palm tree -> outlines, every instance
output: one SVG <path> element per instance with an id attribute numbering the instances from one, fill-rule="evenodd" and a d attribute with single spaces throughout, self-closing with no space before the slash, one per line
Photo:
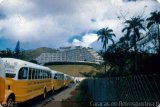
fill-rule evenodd
<path id="1" fill-rule="evenodd" d="M 160 53 L 160 26 L 159 28 L 160 24 L 160 10 L 159 12 L 155 11 L 156 12 L 151 12 L 151 16 L 148 18 L 146 19 L 149 21 L 147 25 L 147 27 L 148 29 L 152 27 L 154 25 L 158 26 L 157 27 L 157 32 L 158 30 L 157 34 L 159 35 L 157 35 L 159 47 L 158 45 L 158 53 Z"/>
<path id="2" fill-rule="evenodd" d="M 100 39 L 103 44 L 103 47 L 101 47 L 105 50 L 105 54 L 107 50 L 107 45 L 109 40 L 112 41 L 113 45 L 114 44 L 114 40 L 112 39 L 113 35 L 115 37 L 117 36 L 114 34 L 112 29 L 110 29 L 107 27 L 108 28 L 103 28 L 99 30 L 98 31 L 97 33 L 99 37 L 98 40 L 99 41 Z M 106 71 L 106 61 L 105 63 L 105 73 Z"/>
<path id="3" fill-rule="evenodd" d="M 103 28 L 98 31 L 97 34 L 99 35 L 98 42 L 100 39 L 103 44 L 103 48 L 105 51 L 106 53 L 107 49 L 107 45 L 109 40 L 111 40 L 114 45 L 114 40 L 112 39 L 113 35 L 115 37 L 117 36 L 114 34 L 112 29 L 110 29 L 107 27 L 108 28 Z"/>
<path id="4" fill-rule="evenodd" d="M 134 47 L 135 59 L 134 64 L 135 68 L 134 66 L 135 69 L 135 72 L 137 72 L 137 51 L 138 53 L 137 46 L 137 42 L 140 38 L 141 35 L 140 30 L 145 30 L 145 27 L 143 25 L 144 20 L 139 17 L 133 17 L 129 20 L 126 20 L 125 23 L 126 24 L 124 30 L 123 28 L 122 32 L 126 31 L 125 37 L 130 38 L 127 40 L 130 40 L 130 45 Z"/>

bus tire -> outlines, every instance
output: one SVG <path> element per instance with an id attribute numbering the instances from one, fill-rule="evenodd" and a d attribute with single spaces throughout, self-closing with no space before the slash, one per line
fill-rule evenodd
<path id="1" fill-rule="evenodd" d="M 44 100 L 46 97 L 46 92 L 47 94 L 46 89 L 45 87 L 43 95 Z"/>
<path id="2" fill-rule="evenodd" d="M 7 107 L 14 107 L 15 105 L 14 106 L 15 102 L 15 98 L 14 94 L 12 94 L 8 97 L 7 102 Z"/>

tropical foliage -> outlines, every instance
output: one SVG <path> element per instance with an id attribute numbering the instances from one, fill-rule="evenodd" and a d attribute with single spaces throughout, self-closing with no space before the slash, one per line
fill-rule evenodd
<path id="1" fill-rule="evenodd" d="M 137 51 L 138 53 L 137 46 L 137 42 L 140 38 L 142 33 L 141 34 L 140 30 L 145 30 L 144 26 L 143 25 L 144 20 L 139 17 L 134 17 L 129 20 L 126 20 L 125 22 L 126 26 L 122 31 L 122 32 L 126 31 L 125 37 L 128 38 L 129 42 L 130 40 L 130 46 L 133 46 L 134 48 L 134 55 L 135 53 L 134 57 L 135 55 L 134 64 L 134 68 L 136 73 L 137 71 Z"/>
<path id="2" fill-rule="evenodd" d="M 101 49 L 105 49 L 105 52 L 99 52 L 102 54 L 103 58 L 108 66 L 111 67 L 105 72 L 107 73 L 102 73 L 101 77 L 108 76 L 114 76 L 119 75 L 117 76 L 124 75 L 129 75 L 147 73 L 159 73 L 158 71 L 160 70 L 159 65 L 158 67 L 157 63 L 160 63 L 160 17 L 160 11 L 155 11 L 154 13 L 153 11 L 149 17 L 145 19 L 139 16 L 135 17 L 135 16 L 127 20 L 126 19 L 124 23 L 124 27 L 121 31 L 125 34 L 115 43 L 110 45 L 105 45 L 108 43 L 108 39 L 109 40 L 113 41 L 112 36 L 105 36 L 105 34 L 108 34 L 108 28 L 107 29 L 103 28 L 98 31 L 98 35 L 100 35 L 98 39 L 99 41 L 100 39 L 103 44 L 103 48 Z M 109 30 L 110 32 L 109 34 L 113 34 L 112 30 Z M 96 75 L 99 77 L 100 74 Z"/>
<path id="3" fill-rule="evenodd" d="M 114 34 L 112 29 L 110 29 L 107 27 L 108 28 L 103 28 L 98 31 L 97 33 L 99 36 L 98 40 L 102 40 L 101 41 L 103 44 L 103 48 L 105 51 L 105 53 L 107 49 L 107 45 L 109 41 L 109 40 L 113 42 L 111 43 L 114 43 L 114 41 L 112 37 L 114 36 L 115 37 L 117 36 Z"/>
<path id="4" fill-rule="evenodd" d="M 105 51 L 106 52 L 107 51 L 107 47 L 109 40 L 112 41 L 113 45 L 114 43 L 114 41 L 112 37 L 114 36 L 115 37 L 117 36 L 114 34 L 112 29 L 110 29 L 107 27 L 108 28 L 103 28 L 98 31 L 97 34 L 98 36 L 99 34 L 99 36 L 98 40 L 102 40 L 101 41 L 103 44 L 103 48 Z M 104 62 L 105 70 L 106 73 L 106 62 Z"/>
<path id="5" fill-rule="evenodd" d="M 148 25 L 147 23 L 147 28 L 150 29 L 151 29 L 155 24 L 157 28 L 157 32 L 153 32 L 155 33 L 154 36 L 155 34 L 158 41 L 158 53 L 160 53 L 160 10 L 159 12 L 155 11 L 156 12 L 152 12 L 150 17 L 148 19 L 147 17 Z"/>

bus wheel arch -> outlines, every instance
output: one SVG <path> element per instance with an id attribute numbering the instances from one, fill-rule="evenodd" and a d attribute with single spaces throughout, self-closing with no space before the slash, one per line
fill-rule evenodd
<path id="1" fill-rule="evenodd" d="M 12 93 L 8 96 L 7 101 L 7 106 L 14 106 L 15 102 L 15 98 L 16 98 L 14 94 L 15 93 Z"/>

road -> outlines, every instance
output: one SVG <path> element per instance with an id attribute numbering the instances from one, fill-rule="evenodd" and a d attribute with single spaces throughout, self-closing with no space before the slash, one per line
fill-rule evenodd
<path id="1" fill-rule="evenodd" d="M 71 95 L 70 93 L 74 90 L 75 90 L 76 86 L 77 85 L 73 85 L 67 88 L 67 89 L 62 91 L 62 92 L 59 93 L 52 97 L 55 98 L 51 101 L 43 105 L 43 107 L 61 107 L 61 101 L 66 99 L 72 96 Z"/>
<path id="2" fill-rule="evenodd" d="M 55 94 L 48 93 L 47 98 L 43 99 L 42 96 L 40 96 L 36 98 L 34 98 L 34 99 L 18 105 L 18 106 L 23 107 L 54 107 L 52 106 L 57 107 L 61 107 L 61 101 L 65 99 L 66 99 L 71 96 L 70 93 L 75 89 L 77 85 L 73 84 L 70 84 L 70 86 L 64 89 L 62 89 L 54 93 Z"/>

